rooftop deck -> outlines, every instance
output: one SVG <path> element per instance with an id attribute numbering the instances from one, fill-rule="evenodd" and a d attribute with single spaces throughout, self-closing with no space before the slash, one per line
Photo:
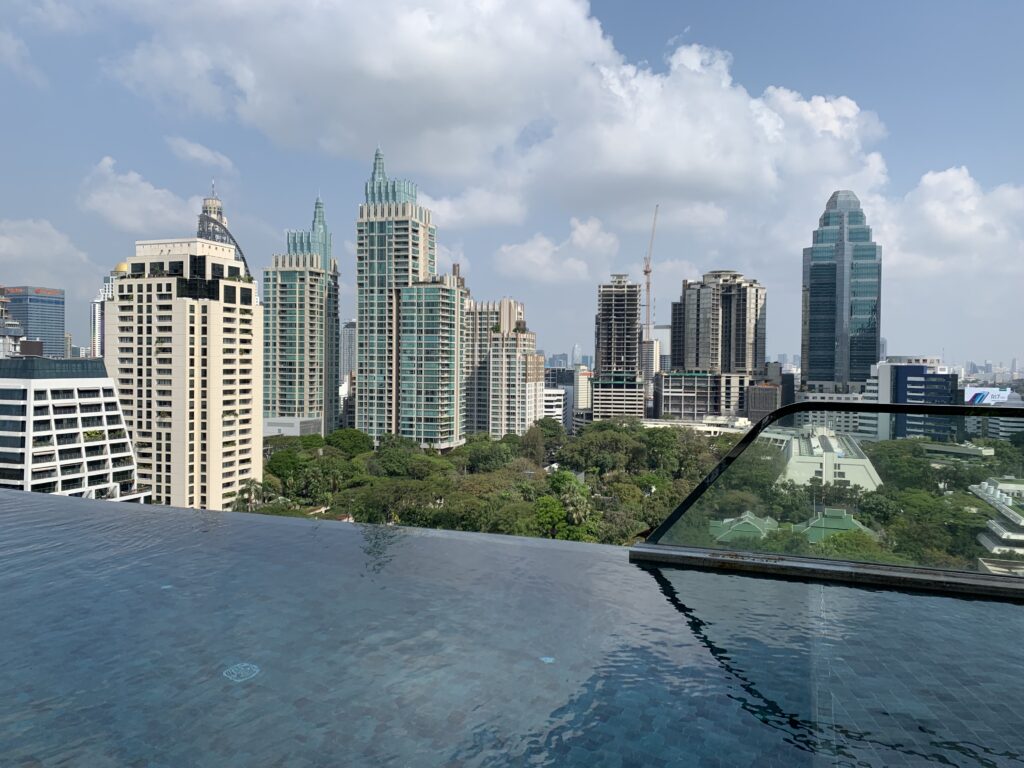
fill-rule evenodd
<path id="1" fill-rule="evenodd" d="M 0 736 L 6 764 L 115 766 L 392 765 L 638 765 L 1024 765 L 1024 736 L 1020 733 L 1023 606 L 832 585 L 630 565 L 624 548 L 494 536 L 113 504 L 26 493 L 0 492 Z"/>

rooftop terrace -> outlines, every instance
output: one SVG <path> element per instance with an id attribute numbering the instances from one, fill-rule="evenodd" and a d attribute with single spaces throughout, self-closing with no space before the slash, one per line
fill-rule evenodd
<path id="1" fill-rule="evenodd" d="M 630 565 L 624 548 L 508 537 L 104 503 L 0 491 L 0 741 L 7 764 L 42 766 L 464 765 L 655 766 L 678 765 L 1019 765 L 1024 763 L 1024 738 L 1019 727 L 1024 695 L 1014 670 L 1021 668 L 1024 606 L 718 573 Z"/>

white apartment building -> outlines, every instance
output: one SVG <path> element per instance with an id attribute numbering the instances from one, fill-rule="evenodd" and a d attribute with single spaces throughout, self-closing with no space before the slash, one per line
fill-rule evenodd
<path id="1" fill-rule="evenodd" d="M 176 506 L 221 510 L 229 508 L 241 485 L 248 480 L 262 481 L 262 428 L 263 312 L 256 287 L 234 243 L 191 238 L 137 242 L 135 255 L 117 266 L 114 292 L 105 309 L 106 368 L 116 380 L 126 423 L 137 453 L 139 481 L 151 487 L 154 502 Z"/>
<path id="2" fill-rule="evenodd" d="M 100 360 L 27 357 L 0 360 L 0 488 L 127 502 L 150 502 L 149 491 L 137 486 L 136 459 L 126 429 L 115 386 Z"/>
<path id="3" fill-rule="evenodd" d="M 550 388 L 546 387 L 544 390 L 544 400 L 543 417 L 555 419 L 565 427 L 567 423 L 566 392 L 563 388 Z"/>

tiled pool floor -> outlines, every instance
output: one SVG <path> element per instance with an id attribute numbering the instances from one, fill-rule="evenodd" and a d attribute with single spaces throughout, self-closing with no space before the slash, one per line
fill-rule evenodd
<path id="1" fill-rule="evenodd" d="M 0 491 L 0 766 L 431 766 L 1024 765 L 1024 606 L 679 570 L 644 570 L 629 564 L 623 548 L 108 504 Z"/>

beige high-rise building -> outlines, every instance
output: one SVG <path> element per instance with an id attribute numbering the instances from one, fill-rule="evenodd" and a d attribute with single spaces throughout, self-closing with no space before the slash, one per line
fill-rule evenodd
<path id="1" fill-rule="evenodd" d="M 136 450 L 139 483 L 151 487 L 155 504 L 221 510 L 230 508 L 239 489 L 247 480 L 262 480 L 262 409 L 263 309 L 246 263 L 229 233 L 221 237 L 214 229 L 208 235 L 225 241 L 196 238 L 137 242 L 135 255 L 118 266 L 113 294 L 104 313 L 106 369 L 115 380 L 128 429 Z M 206 213 L 217 201 L 203 207 L 207 226 L 226 221 Z"/>
<path id="2" fill-rule="evenodd" d="M 492 332 L 504 330 L 507 334 L 521 321 L 525 321 L 525 309 L 522 303 L 506 297 L 498 301 L 483 302 L 470 299 L 466 306 L 466 321 L 468 333 L 466 352 L 466 428 L 467 434 L 489 432 L 491 402 L 490 397 L 491 388 L 489 367 Z"/>
<path id="3" fill-rule="evenodd" d="M 543 417 L 544 399 L 543 356 L 536 353 L 536 334 L 526 328 L 524 304 L 506 297 L 494 302 L 468 301 L 466 312 L 469 340 L 467 346 L 467 432 L 486 432 L 496 440 L 507 434 L 524 434 L 531 425 Z"/>

